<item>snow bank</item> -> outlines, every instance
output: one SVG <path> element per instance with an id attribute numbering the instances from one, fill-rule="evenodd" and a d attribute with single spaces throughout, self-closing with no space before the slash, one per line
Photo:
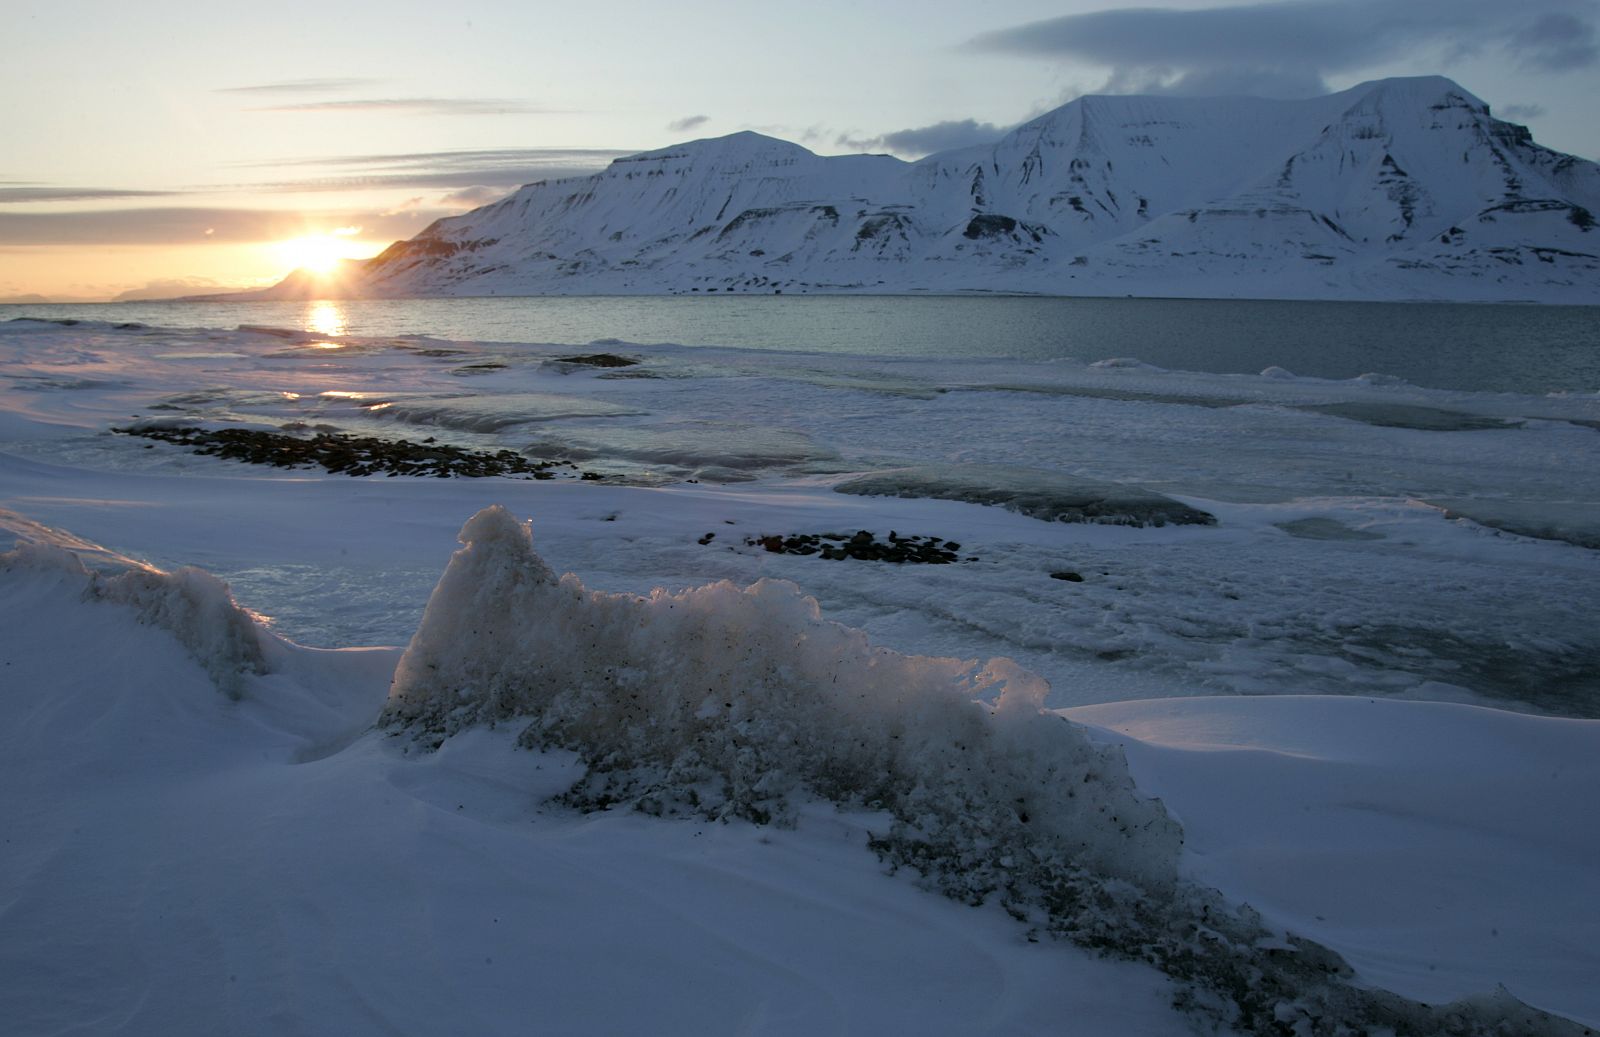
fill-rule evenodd
<path id="1" fill-rule="evenodd" d="M 1074 724 L 1040 710 L 1048 685 L 1004 658 L 987 663 L 903 655 L 870 645 L 862 632 L 820 619 L 816 603 L 786 582 L 764 580 L 742 590 L 727 582 L 642 598 L 586 590 L 573 574 L 558 578 L 534 552 L 529 528 L 496 505 L 473 516 L 397 670 L 386 721 L 446 735 L 476 722 L 526 718 L 525 744 L 576 749 L 590 770 L 568 798 L 587 807 L 628 800 L 645 810 L 782 820 L 797 793 L 888 811 L 896 820 L 885 846 L 925 870 L 947 870 L 946 890 L 978 900 L 991 891 L 1084 867 L 1150 888 L 1171 882 L 1181 835 L 1159 804 L 1136 795 L 1119 754 L 1094 746 Z"/>
<path id="2" fill-rule="evenodd" d="M 125 605 L 135 610 L 140 622 L 167 630 L 202 665 L 219 689 L 232 699 L 241 698 L 246 675 L 267 673 L 263 642 L 266 635 L 253 615 L 233 602 L 227 584 L 201 569 L 185 567 L 169 574 L 149 567 L 131 567 L 115 573 L 89 572 L 75 553 L 50 543 L 24 542 L 0 556 L 0 573 L 18 570 L 55 571 L 71 581 L 81 581 L 83 599 Z"/>

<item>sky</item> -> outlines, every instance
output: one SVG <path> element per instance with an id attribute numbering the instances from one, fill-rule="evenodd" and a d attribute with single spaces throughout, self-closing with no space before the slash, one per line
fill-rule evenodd
<path id="1" fill-rule="evenodd" d="M 1538 143 L 1591 159 L 1600 158 L 1600 0 L 1283 0 L 1231 5 L 1185 0 L 1134 7 L 1089 0 L 814 0 L 802 6 L 707 0 L 681 2 L 490 0 L 222 4 L 189 0 L 6 0 L 0 53 L 0 301 L 68 301 L 163 297 L 270 285 L 296 267 L 369 256 L 439 219 L 491 201 L 524 182 L 595 171 L 619 155 L 752 128 L 823 153 L 886 152 L 909 158 L 982 141 L 1086 93 L 1155 93 L 1305 97 L 1392 75 L 1445 74 L 1490 104 L 1497 115 L 1530 126 Z"/>

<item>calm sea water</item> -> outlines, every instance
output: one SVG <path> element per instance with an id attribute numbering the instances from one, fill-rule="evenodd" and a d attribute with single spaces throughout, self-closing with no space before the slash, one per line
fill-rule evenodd
<path id="1" fill-rule="evenodd" d="M 722 298 L 650 297 L 576 297 L 220 303 L 127 303 L 92 305 L 0 306 L 0 320 L 23 316 L 139 322 L 162 326 L 231 328 L 243 324 L 299 328 L 322 334 L 394 335 L 415 334 L 466 340 L 586 344 L 599 339 L 893 356 L 1105 359 L 1130 356 L 1161 367 L 1219 373 L 1256 373 L 1273 364 L 1302 375 L 1342 379 L 1377 371 L 1423 386 L 1493 392 L 1600 392 L 1600 307 L 1005 297 L 763 296 Z"/>

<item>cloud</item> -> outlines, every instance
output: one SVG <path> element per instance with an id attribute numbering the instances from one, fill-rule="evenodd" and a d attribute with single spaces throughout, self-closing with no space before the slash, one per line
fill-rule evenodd
<path id="1" fill-rule="evenodd" d="M 414 235 L 426 221 L 452 214 L 452 211 L 420 209 L 386 213 L 373 211 L 323 210 L 309 212 L 240 208 L 162 207 L 46 213 L 0 213 L 0 241 L 8 246 L 165 245 L 231 244 L 273 242 L 353 226 L 362 226 L 364 236 L 376 240 L 391 240 Z"/>
<path id="2" fill-rule="evenodd" d="M 250 112 L 269 113 L 384 113 L 437 116 L 529 114 L 565 114 L 564 110 L 541 108 L 520 100 L 471 98 L 371 98 L 367 99 L 327 100 L 278 104 L 245 109 Z"/>
<path id="3" fill-rule="evenodd" d="M 390 190 L 426 192 L 382 210 L 349 207 L 320 209 L 303 214 L 299 210 L 171 205 L 61 212 L 7 212 L 0 208 L 0 248 L 51 246 L 246 243 L 277 241 L 312 233 L 336 233 L 342 228 L 360 227 L 364 238 L 380 240 L 410 237 L 433 220 L 490 202 L 525 183 L 593 173 L 632 151 L 578 148 L 511 148 L 354 154 L 251 164 L 242 168 L 303 172 L 305 176 L 260 183 L 196 186 L 190 191 L 212 193 L 243 190 L 274 194 Z M 0 201 L 53 201 L 108 200 L 185 193 L 88 188 L 53 188 L 16 181 L 0 181 Z"/>
<path id="4" fill-rule="evenodd" d="M 1536 103 L 1514 104 L 1506 106 L 1499 110 L 1498 114 L 1508 119 L 1529 121 L 1538 119 L 1545 115 L 1547 111 L 1545 107 Z"/>
<path id="5" fill-rule="evenodd" d="M 0 187 L 0 204 L 14 204 L 36 202 L 52 202 L 98 200 L 122 198 L 171 196 L 181 192 L 160 190 L 132 190 L 88 187 L 82 188 L 53 187 L 37 185 L 10 187 Z"/>
<path id="6" fill-rule="evenodd" d="M 968 146 L 994 143 L 1011 128 L 969 119 L 942 121 L 931 125 L 894 131 L 870 138 L 860 138 L 841 134 L 836 140 L 837 146 L 854 148 L 858 150 L 881 150 L 912 158 Z"/>
<path id="7" fill-rule="evenodd" d="M 709 122 L 711 117 L 704 115 L 693 115 L 672 121 L 667 127 L 671 132 L 686 132 L 697 128 Z"/>
<path id="8" fill-rule="evenodd" d="M 215 89 L 214 93 L 237 94 L 294 94 L 335 92 L 375 85 L 383 80 L 358 78 L 313 78 Z"/>
<path id="9" fill-rule="evenodd" d="M 505 197 L 507 191 L 502 187 L 493 187 L 482 185 L 476 185 L 448 193 L 438 200 L 438 204 L 448 207 L 468 209 L 480 207 Z"/>
<path id="10" fill-rule="evenodd" d="M 548 161 L 564 165 L 572 161 L 597 162 L 603 166 L 612 158 L 633 154 L 637 151 L 585 148 L 541 147 L 535 148 L 460 149 L 413 152 L 321 156 L 248 163 L 248 168 L 277 167 L 346 167 L 418 169 L 480 169 L 510 164 L 519 165 Z"/>
<path id="11" fill-rule="evenodd" d="M 443 190 L 447 191 L 507 189 L 538 181 L 585 175 L 600 171 L 614 159 L 635 153 L 627 150 L 576 148 L 513 148 L 334 156 L 250 164 L 251 169 L 270 168 L 314 171 L 309 176 L 246 184 L 212 185 L 212 189 L 288 192 L 329 192 L 378 189 Z"/>
<path id="12" fill-rule="evenodd" d="M 1536 71 L 1563 71 L 1587 66 L 1595 62 L 1600 50 L 1596 43 L 1596 31 L 1592 16 L 1587 20 L 1566 11 L 1545 13 L 1535 21 L 1515 32 L 1506 43 L 1506 49 L 1518 58 L 1521 67 Z"/>
<path id="13" fill-rule="evenodd" d="M 1600 56 L 1595 43 L 1596 0 L 1526 0 L 1512 5 L 1499 0 L 1273 0 L 1263 3 L 1195 9 L 1119 8 L 1069 15 L 986 33 L 968 42 L 969 50 L 1086 62 L 1110 69 L 1107 92 L 1153 91 L 1192 94 L 1243 92 L 1288 97 L 1326 92 L 1326 76 L 1357 72 L 1419 55 L 1443 62 L 1490 47 L 1500 48 L 1528 71 L 1559 72 L 1593 64 Z"/>

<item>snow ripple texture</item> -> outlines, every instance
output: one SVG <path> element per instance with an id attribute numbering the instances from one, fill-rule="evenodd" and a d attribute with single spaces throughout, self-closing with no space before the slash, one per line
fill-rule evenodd
<path id="1" fill-rule="evenodd" d="M 863 632 L 821 619 L 816 603 L 788 582 L 764 580 L 742 590 L 727 581 L 645 598 L 586 590 L 573 574 L 558 578 L 535 552 L 529 527 L 497 505 L 475 515 L 459 533 L 465 547 L 454 555 L 396 672 L 385 720 L 444 735 L 474 723 L 527 718 L 524 743 L 576 750 L 590 770 L 568 798 L 588 807 L 628 800 L 648 812 L 687 812 L 782 821 L 795 794 L 888 811 L 895 819 L 894 840 L 928 846 L 945 865 L 982 876 L 1025 866 L 1085 868 L 1151 889 L 1172 883 L 1181 835 L 1159 803 L 1136 794 L 1119 751 L 1093 745 L 1075 724 L 1041 709 L 1049 685 L 1009 660 L 972 661 L 904 655 L 870 645 Z"/>

